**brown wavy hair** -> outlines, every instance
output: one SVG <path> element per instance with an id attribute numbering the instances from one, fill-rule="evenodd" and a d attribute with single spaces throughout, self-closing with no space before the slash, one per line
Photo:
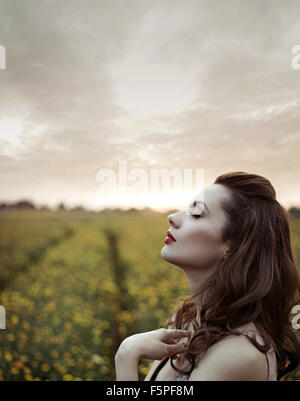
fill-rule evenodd
<path id="1" fill-rule="evenodd" d="M 291 326 L 291 311 L 294 305 L 300 304 L 300 278 L 292 252 L 290 234 L 289 215 L 283 206 L 278 203 L 275 191 L 269 180 L 261 176 L 242 172 L 231 172 L 218 177 L 214 183 L 224 185 L 231 194 L 231 200 L 223 201 L 222 206 L 227 216 L 227 222 L 222 232 L 223 241 L 229 243 L 229 256 L 221 261 L 218 269 L 202 284 L 198 293 L 182 299 L 180 305 L 175 309 L 174 319 L 169 319 L 166 324 L 176 328 L 183 328 L 184 324 L 192 323 L 195 331 L 189 342 L 187 350 L 181 351 L 191 364 L 190 372 L 184 372 L 174 365 L 173 360 L 176 354 L 171 356 L 171 364 L 174 369 L 184 374 L 190 373 L 195 365 L 195 356 L 230 334 L 242 335 L 236 328 L 247 323 L 254 322 L 264 341 L 264 345 L 259 344 L 254 338 L 248 339 L 262 352 L 267 352 L 271 343 L 275 350 L 278 370 L 277 380 L 294 370 L 300 364 L 300 344 L 296 333 Z M 200 313 L 201 327 L 196 322 L 197 309 L 194 298 L 199 296 L 201 307 Z"/>

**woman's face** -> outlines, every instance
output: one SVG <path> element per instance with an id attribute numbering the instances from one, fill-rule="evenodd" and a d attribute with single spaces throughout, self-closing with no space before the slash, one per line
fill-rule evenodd
<path id="1" fill-rule="evenodd" d="M 171 226 L 169 230 L 174 237 L 176 241 L 165 244 L 161 251 L 162 258 L 171 263 L 185 269 L 212 269 L 224 255 L 226 249 L 222 239 L 221 231 L 226 222 L 226 216 L 220 203 L 224 199 L 230 200 L 230 192 L 226 187 L 220 184 L 212 184 L 206 188 L 196 196 L 192 200 L 189 206 L 186 210 L 171 214 L 167 217 Z M 193 203 L 198 200 L 202 202 L 198 204 Z M 194 217 L 194 215 L 201 215 L 201 217 Z M 205 206 L 203 204 L 204 200 Z"/>

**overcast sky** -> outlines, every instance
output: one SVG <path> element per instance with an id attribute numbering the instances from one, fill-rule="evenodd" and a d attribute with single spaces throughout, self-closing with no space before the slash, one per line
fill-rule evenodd
<path id="1" fill-rule="evenodd" d="M 119 160 L 127 161 L 128 169 L 141 168 L 150 175 L 152 168 L 204 169 L 205 186 L 211 184 L 218 175 L 231 171 L 244 171 L 264 175 L 275 187 L 278 200 L 287 207 L 300 204 L 300 133 L 300 71 L 291 67 L 291 49 L 300 42 L 300 2 L 285 0 L 204 1 L 180 0 L 50 0 L 0 0 L 0 44 L 6 48 L 6 69 L 0 72 L 0 201 L 11 201 L 24 198 L 52 206 L 63 200 L 69 207 L 81 204 L 93 208 L 101 207 L 96 176 L 99 169 L 110 168 L 117 173 Z M 137 206 L 137 199 L 129 201 L 119 198 L 120 206 Z"/>

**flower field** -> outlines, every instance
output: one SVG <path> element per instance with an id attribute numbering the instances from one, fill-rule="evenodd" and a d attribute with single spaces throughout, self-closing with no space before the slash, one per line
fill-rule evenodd
<path id="1" fill-rule="evenodd" d="M 129 212 L 125 213 L 51 212 L 10 211 L 0 213 L 0 304 L 6 308 L 6 329 L 0 331 L 0 380 L 115 380 L 114 356 L 119 343 L 129 335 L 162 327 L 171 314 L 179 299 L 189 294 L 186 276 L 179 268 L 166 262 L 161 258 L 160 253 L 169 224 L 166 215 L 142 215 Z M 300 252 L 300 221 L 292 221 L 293 243 L 299 266 Z M 142 360 L 139 366 L 141 381 L 144 377 L 153 361 Z M 288 379 L 299 378 L 297 372 Z"/>

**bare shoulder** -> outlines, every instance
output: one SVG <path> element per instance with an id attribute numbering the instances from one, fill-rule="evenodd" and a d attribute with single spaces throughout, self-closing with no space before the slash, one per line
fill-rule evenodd
<path id="1" fill-rule="evenodd" d="M 230 335 L 210 347 L 193 370 L 188 380 L 193 381 L 266 381 L 268 374 L 268 366 L 265 354 L 261 352 L 243 335 Z"/>

